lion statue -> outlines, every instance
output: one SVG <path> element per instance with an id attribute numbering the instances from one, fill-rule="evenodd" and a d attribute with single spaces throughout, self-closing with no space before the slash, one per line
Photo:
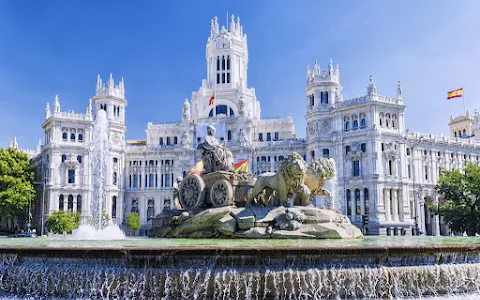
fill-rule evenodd
<path id="1" fill-rule="evenodd" d="M 289 199 L 289 195 L 296 193 L 301 190 L 303 190 L 309 194 L 308 188 L 304 184 L 307 172 L 307 164 L 299 154 L 294 152 L 290 155 L 286 156 L 280 167 L 279 171 L 276 173 L 269 172 L 259 175 L 256 180 L 254 187 L 247 200 L 247 204 L 251 204 L 253 200 L 265 190 L 264 200 L 269 203 L 274 196 L 273 192 L 276 192 L 280 203 L 287 203 Z"/>
<path id="2" fill-rule="evenodd" d="M 264 173 L 258 176 L 254 187 L 247 200 L 247 205 L 251 205 L 254 199 L 259 199 L 259 195 L 264 191 L 263 200 L 263 204 L 266 205 L 275 201 L 279 204 L 285 204 L 295 194 L 294 205 L 301 206 L 305 206 L 309 204 L 314 195 L 320 195 L 332 198 L 331 193 L 324 188 L 325 182 L 335 176 L 335 164 L 333 159 L 319 158 L 313 160 L 311 165 L 308 165 L 299 154 L 294 152 L 290 155 L 286 156 L 277 173 Z"/>
<path id="3" fill-rule="evenodd" d="M 308 167 L 304 183 L 310 190 L 312 195 L 316 195 L 325 196 L 331 199 L 333 197 L 329 191 L 324 188 L 326 181 L 332 179 L 335 175 L 335 163 L 333 159 L 329 158 L 315 158 L 312 162 Z"/>

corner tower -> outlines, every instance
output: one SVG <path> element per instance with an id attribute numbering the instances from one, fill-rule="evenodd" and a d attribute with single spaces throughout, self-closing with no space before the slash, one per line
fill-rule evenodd
<path id="1" fill-rule="evenodd" d="M 247 36 L 243 32 L 243 28 L 240 23 L 240 17 L 235 18 L 232 14 L 230 25 L 226 29 L 223 25 L 220 30 L 217 16 L 211 22 L 210 35 L 206 47 L 207 73 L 207 81 L 209 86 L 217 90 L 224 89 L 235 88 L 242 85 L 247 87 L 247 75 L 248 57 Z"/>
<path id="2" fill-rule="evenodd" d="M 126 130 L 125 121 L 125 109 L 127 105 L 127 101 L 125 98 L 125 90 L 123 77 L 116 86 L 111 73 L 107 85 L 103 84 L 101 77 L 98 74 L 95 95 L 90 102 L 88 110 L 95 118 L 99 110 L 105 110 L 109 121 L 108 137 L 109 141 L 109 156 L 107 166 L 107 199 L 106 210 L 109 216 L 111 216 L 114 223 L 121 224 L 122 218 L 121 208 L 123 207 L 123 177 L 125 157 L 125 134 Z"/>

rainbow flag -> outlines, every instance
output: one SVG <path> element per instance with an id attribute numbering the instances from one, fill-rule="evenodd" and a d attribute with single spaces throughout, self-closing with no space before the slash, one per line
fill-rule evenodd
<path id="1" fill-rule="evenodd" d="M 234 169 L 235 171 L 240 172 L 248 173 L 248 159 L 246 159 L 234 164 Z"/>
<path id="2" fill-rule="evenodd" d="M 463 97 L 463 88 L 461 88 L 451 91 L 450 90 L 447 94 L 447 100 L 454 98 L 461 97 Z"/>
<path id="3" fill-rule="evenodd" d="M 187 175 L 194 174 L 201 176 L 202 175 L 204 171 L 204 168 L 203 161 L 201 160 L 196 163 L 196 164 L 187 174 Z"/>

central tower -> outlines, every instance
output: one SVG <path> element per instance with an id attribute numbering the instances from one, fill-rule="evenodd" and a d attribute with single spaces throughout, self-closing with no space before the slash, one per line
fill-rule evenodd
<path id="1" fill-rule="evenodd" d="M 230 24 L 226 29 L 223 25 L 220 30 L 217 16 L 211 22 L 210 35 L 206 47 L 207 73 L 207 79 L 208 85 L 216 90 L 225 89 L 236 88 L 240 86 L 247 86 L 247 73 L 248 59 L 247 36 L 243 32 L 243 28 L 240 24 L 240 17 L 235 18 L 232 14 Z"/>

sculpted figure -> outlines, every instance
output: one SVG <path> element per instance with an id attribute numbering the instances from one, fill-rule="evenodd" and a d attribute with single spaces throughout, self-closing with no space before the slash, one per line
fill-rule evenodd
<path id="1" fill-rule="evenodd" d="M 325 182 L 335 176 L 335 163 L 333 159 L 321 158 L 314 159 L 309 167 L 298 153 L 294 153 L 285 158 L 281 165 L 278 173 L 265 173 L 257 177 L 257 180 L 248 200 L 248 204 L 252 203 L 253 199 L 265 190 L 264 201 L 269 202 L 277 200 L 281 204 L 288 202 L 289 196 L 295 194 L 294 205 L 299 206 L 308 206 L 314 195 L 326 196 L 331 199 L 332 197 L 331 193 L 324 188 Z"/>
<path id="2" fill-rule="evenodd" d="M 234 165 L 232 152 L 226 148 L 225 144 L 220 144 L 215 136 L 216 128 L 212 125 L 207 126 L 207 135 L 204 142 L 198 145 L 197 148 L 203 150 L 202 155 L 202 159 L 204 166 L 204 174 L 205 174 L 217 171 L 228 171 L 232 172 L 234 170 L 233 165 Z"/>
<path id="3" fill-rule="evenodd" d="M 185 99 L 184 103 L 182 107 L 182 119 L 186 121 L 189 121 L 191 117 L 190 106 L 188 99 Z"/>
<path id="4" fill-rule="evenodd" d="M 278 199 L 281 205 L 288 202 L 290 196 L 296 193 L 301 195 L 297 196 L 300 198 L 302 203 L 308 202 L 310 198 L 310 191 L 304 184 L 307 171 L 307 164 L 299 154 L 294 152 L 293 154 L 286 156 L 280 167 L 278 173 L 272 173 L 270 172 L 264 173 L 258 176 L 253 189 L 247 201 L 247 204 L 251 204 L 254 198 L 256 197 L 265 190 L 266 190 L 269 199 L 274 198 L 275 197 L 271 197 L 272 191 L 278 192 Z"/>
<path id="5" fill-rule="evenodd" d="M 182 177 L 177 177 L 176 181 L 173 185 L 173 190 L 174 208 L 177 209 L 182 209 L 182 207 L 179 200 L 179 189 L 183 179 Z"/>

